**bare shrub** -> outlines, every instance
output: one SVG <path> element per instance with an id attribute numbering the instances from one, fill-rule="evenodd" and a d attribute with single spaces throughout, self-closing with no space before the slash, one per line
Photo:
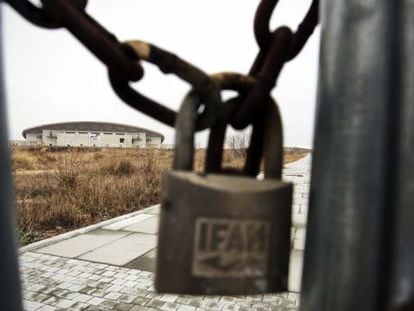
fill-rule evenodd
<path id="1" fill-rule="evenodd" d="M 81 172 L 81 170 L 83 163 L 82 159 L 75 153 L 71 152 L 63 157 L 63 159 L 57 166 L 55 177 L 58 183 L 61 187 L 68 188 L 73 188 L 77 185 Z"/>
<path id="2" fill-rule="evenodd" d="M 21 200 L 28 199 L 32 199 L 38 197 L 47 197 L 51 195 L 55 192 L 58 185 L 56 185 L 55 178 L 49 173 L 44 173 L 40 174 L 31 174 L 19 176 L 15 176 L 14 181 L 14 186 L 15 196 Z"/>
<path id="3" fill-rule="evenodd" d="M 23 200 L 18 200 L 16 203 L 16 211 L 17 223 L 18 231 L 19 235 L 23 236 L 27 234 L 29 232 L 33 232 L 37 231 L 38 227 L 38 225 L 35 221 L 35 217 L 32 217 L 31 209 L 33 204 L 32 204 L 26 201 L 28 200 L 22 199 Z"/>
<path id="4" fill-rule="evenodd" d="M 117 176 L 129 176 L 133 174 L 136 170 L 135 166 L 128 160 L 124 159 L 120 159 L 122 160 L 112 162 L 107 165 L 102 167 L 101 170 L 102 173 Z"/>
<path id="5" fill-rule="evenodd" d="M 17 152 L 12 153 L 12 166 L 13 170 L 32 170 L 36 169 L 36 162 L 37 164 L 36 158 L 31 154 L 27 152 L 21 151 Z"/>
<path id="6" fill-rule="evenodd" d="M 38 206 L 38 210 L 44 210 L 42 214 L 38 214 L 38 222 L 41 227 L 48 230 L 55 229 L 60 227 L 71 228 L 75 228 L 86 222 L 81 221 L 85 218 L 79 211 L 76 201 L 64 196 L 51 196 L 46 202 L 46 204 L 43 203 L 41 207 Z"/>
<path id="7" fill-rule="evenodd" d="M 18 239 L 19 240 L 21 245 L 25 245 L 30 243 L 34 241 L 39 239 L 40 237 L 39 233 L 35 231 L 28 231 L 22 230 L 19 228 L 15 231 L 17 231 L 17 235 Z"/>
<path id="8" fill-rule="evenodd" d="M 144 203 L 147 206 L 159 202 L 160 191 L 160 187 L 163 171 L 164 171 L 161 166 L 159 162 L 157 153 L 152 153 L 144 162 L 140 168 L 140 174 L 143 178 L 138 178 L 135 183 L 135 187 L 138 187 L 144 191 L 140 191 L 140 201 Z M 170 169 L 170 166 L 167 168 Z"/>
<path id="9" fill-rule="evenodd" d="M 229 136 L 226 140 L 226 142 L 230 150 L 232 150 L 232 154 L 237 157 L 243 157 L 246 155 L 246 151 L 248 147 L 249 141 L 249 137 L 250 135 L 248 131 L 244 131 L 242 132 L 238 132 L 233 135 Z"/>
<path id="10" fill-rule="evenodd" d="M 142 176 L 144 183 L 150 186 L 154 184 L 154 183 L 158 185 L 159 183 L 160 174 L 161 174 L 157 150 L 151 149 L 153 150 L 149 149 L 145 157 L 144 156 L 138 164 L 138 166 L 139 174 Z"/>
<path id="11" fill-rule="evenodd" d="M 55 164 L 56 160 L 57 162 L 57 157 L 53 154 L 49 153 L 46 151 L 39 153 L 36 154 L 37 160 L 40 164 L 48 168 Z"/>
<path id="12" fill-rule="evenodd" d="M 93 157 L 95 160 L 99 160 L 105 157 L 104 156 L 103 154 L 99 152 L 95 152 L 93 155 Z"/>
<path id="13" fill-rule="evenodd" d="M 20 234 L 27 238 L 30 236 L 37 236 L 36 232 L 55 229 L 60 227 L 71 228 L 75 228 L 82 223 L 84 218 L 82 214 L 80 214 L 78 208 L 72 204 L 71 200 L 66 200 L 64 196 L 59 196 L 53 195 L 49 197 L 40 199 L 17 201 L 17 225 L 20 231 Z"/>

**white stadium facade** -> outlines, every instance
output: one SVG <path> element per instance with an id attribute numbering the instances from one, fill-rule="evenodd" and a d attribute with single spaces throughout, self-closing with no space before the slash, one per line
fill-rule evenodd
<path id="1" fill-rule="evenodd" d="M 42 145 L 52 147 L 86 147 L 109 148 L 161 148 L 164 137 L 162 134 L 146 129 L 128 125 L 102 122 L 66 122 L 62 123 L 48 124 L 35 127 L 24 130 L 22 134 L 25 139 L 24 145 Z"/>

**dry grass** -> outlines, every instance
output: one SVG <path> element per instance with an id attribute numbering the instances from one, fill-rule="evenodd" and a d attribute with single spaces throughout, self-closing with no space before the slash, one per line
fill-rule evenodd
<path id="1" fill-rule="evenodd" d="M 159 202 L 159 190 L 161 176 L 163 171 L 170 169 L 173 152 L 166 150 L 136 149 L 59 149 L 55 150 L 44 148 L 13 148 L 12 158 L 18 231 L 20 242 L 23 245 L 66 231 L 84 226 L 137 210 Z M 227 150 L 224 156 L 224 166 L 241 167 L 244 160 L 242 152 Z M 285 164 L 303 156 L 310 151 L 303 149 L 288 149 L 285 155 Z M 203 167 L 203 160 L 206 152 L 200 149 L 196 154 L 195 165 L 199 170 Z"/>

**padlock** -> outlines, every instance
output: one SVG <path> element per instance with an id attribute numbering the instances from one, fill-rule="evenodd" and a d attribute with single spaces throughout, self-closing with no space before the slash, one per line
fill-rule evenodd
<path id="1" fill-rule="evenodd" d="M 166 293 L 207 295 L 211 294 L 230 295 L 240 295 L 287 291 L 290 245 L 292 184 L 280 181 L 283 155 L 280 113 L 272 100 L 263 112 L 264 120 L 264 138 L 263 153 L 265 178 L 261 181 L 254 177 L 216 173 L 196 173 L 192 171 L 194 150 L 194 135 L 197 117 L 197 107 L 190 99 L 183 103 L 176 121 L 176 147 L 173 170 L 164 174 L 162 183 L 161 208 L 158 243 L 155 287 L 158 292 Z"/>

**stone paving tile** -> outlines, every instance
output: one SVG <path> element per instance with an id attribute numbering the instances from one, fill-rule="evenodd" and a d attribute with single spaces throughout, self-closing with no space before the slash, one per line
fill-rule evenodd
<path id="1" fill-rule="evenodd" d="M 102 264 L 32 252 L 27 252 L 21 255 L 20 261 L 23 283 L 24 305 L 26 310 L 161 310 L 240 310 L 244 309 L 249 310 L 274 310 L 275 305 L 280 306 L 280 310 L 285 307 L 297 307 L 298 301 L 298 295 L 290 296 L 286 294 L 275 294 L 252 296 L 183 296 L 163 294 L 157 294 L 152 287 L 154 274 L 150 272 Z M 82 272 L 75 277 L 70 276 L 75 271 Z M 59 273 L 53 268 L 60 267 Z M 50 271 L 55 271 L 52 278 Z"/>
<path id="2" fill-rule="evenodd" d="M 305 227 L 297 227 L 299 228 L 295 228 L 294 237 L 293 235 L 293 240 L 294 246 L 292 247 L 296 250 L 304 251 L 305 247 L 305 241 L 306 231 Z"/>
<path id="3" fill-rule="evenodd" d="M 160 214 L 160 204 L 156 205 L 155 205 L 151 207 L 145 209 L 145 213 L 147 214 L 158 215 Z"/>
<path id="4" fill-rule="evenodd" d="M 94 231 L 71 238 L 45 247 L 35 251 L 38 252 L 66 257 L 76 257 L 101 246 L 121 238 L 129 233 L 128 232 L 116 231 L 112 231 L 99 229 Z"/>
<path id="5" fill-rule="evenodd" d="M 122 230 L 137 232 L 141 233 L 154 234 L 158 233 L 158 229 L 159 217 L 153 216 L 155 217 L 152 217 L 126 227 Z"/>
<path id="6" fill-rule="evenodd" d="M 105 245 L 99 248 L 97 248 L 79 257 L 81 259 L 121 266 L 122 266 L 143 255 L 156 247 L 156 235 L 148 235 L 136 233 L 133 233 L 119 239 L 111 243 Z"/>
<path id="7" fill-rule="evenodd" d="M 299 250 L 293 249 L 290 256 L 289 277 L 289 290 L 294 292 L 298 292 L 300 291 L 303 260 L 303 251 Z"/>
<path id="8" fill-rule="evenodd" d="M 151 251 L 142 256 L 127 264 L 126 267 L 136 269 L 152 272 L 155 272 L 156 249 L 155 249 Z"/>
<path id="9" fill-rule="evenodd" d="M 112 230 L 119 230 L 128 226 L 139 222 L 149 218 L 153 217 L 153 215 L 144 213 L 146 214 L 140 214 L 136 216 L 126 219 L 113 223 L 104 227 L 103 228 L 103 229 Z"/>

